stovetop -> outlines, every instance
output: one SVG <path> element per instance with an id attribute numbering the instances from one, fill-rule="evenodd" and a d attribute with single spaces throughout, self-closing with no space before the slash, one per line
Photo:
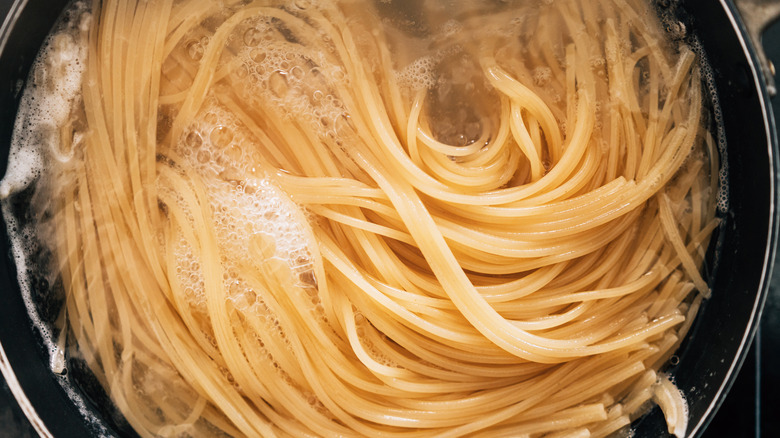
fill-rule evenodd
<path id="1" fill-rule="evenodd" d="M 780 437 L 780 257 L 776 263 L 762 320 L 753 343 L 740 372 L 729 394 L 705 433 L 703 438 L 736 437 Z M 12 396 L 4 379 L 0 375 L 0 438 L 34 438 L 36 434 Z M 763 39 L 766 52 L 776 65 L 780 67 L 780 23 L 776 23 L 767 30 Z M 771 100 L 776 123 L 780 127 L 780 94 Z M 780 85 L 780 73 L 775 78 Z"/>

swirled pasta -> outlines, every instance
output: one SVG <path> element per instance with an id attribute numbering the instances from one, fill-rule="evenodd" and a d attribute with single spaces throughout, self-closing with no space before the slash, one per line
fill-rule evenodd
<path id="1" fill-rule="evenodd" d="M 390 2 L 150 0 L 98 0 L 71 13 L 71 26 L 52 38 L 31 80 L 41 88 L 57 83 L 56 68 L 75 72 L 78 91 L 69 96 L 47 142 L 35 142 L 46 181 L 35 191 L 45 202 L 44 229 L 66 299 L 64 319 L 71 342 L 130 425 L 142 436 L 604 436 L 626 427 L 655 401 L 663 408 L 673 433 L 684 434 L 684 401 L 661 369 L 677 348 L 709 289 L 701 268 L 716 219 L 718 157 L 709 133 L 698 57 L 679 34 L 670 36 L 652 8 L 638 0 L 424 3 L 403 10 Z M 8 173 L 0 189 L 5 198 L 28 183 Z M 36 139 L 27 123 L 17 126 L 17 138 Z M 56 46 L 81 48 L 70 58 Z"/>

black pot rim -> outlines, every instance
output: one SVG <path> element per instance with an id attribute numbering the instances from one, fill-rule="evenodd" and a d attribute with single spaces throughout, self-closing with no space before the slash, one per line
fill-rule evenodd
<path id="1" fill-rule="evenodd" d="M 770 215 L 767 233 L 767 240 L 758 295 L 755 301 L 748 325 L 740 341 L 738 350 L 715 397 L 698 423 L 689 428 L 689 436 L 700 436 L 704 431 L 720 407 L 733 384 L 746 357 L 759 325 L 763 313 L 774 268 L 778 245 L 778 233 L 780 233 L 780 210 L 778 210 L 778 177 L 780 173 L 780 155 L 777 128 L 768 90 L 766 77 L 760 66 L 758 55 L 754 44 L 759 43 L 751 39 L 745 24 L 732 0 L 719 0 L 721 6 L 727 15 L 746 57 L 751 73 L 751 77 L 757 90 L 763 118 L 763 124 L 767 140 L 766 149 L 769 157 L 770 197 L 769 215 Z"/>

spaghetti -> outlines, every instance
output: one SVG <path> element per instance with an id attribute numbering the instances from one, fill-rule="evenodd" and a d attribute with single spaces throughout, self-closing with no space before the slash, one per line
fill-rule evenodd
<path id="1" fill-rule="evenodd" d="M 444 7 L 428 5 L 394 18 L 381 3 L 295 1 L 278 5 L 266 1 L 152 0 L 94 0 L 87 25 L 69 31 L 70 38 L 85 45 L 83 82 L 68 117 L 56 131 L 61 151 L 47 169 L 54 253 L 66 294 L 66 320 L 78 351 L 132 427 L 143 436 L 533 436 L 605 436 L 629 425 L 656 399 L 677 435 L 685 434 L 684 402 L 660 369 L 677 348 L 708 289 L 700 270 L 711 234 L 716 227 L 717 155 L 709 134 L 697 56 L 685 43 L 670 41 L 654 11 L 640 0 L 558 1 L 549 4 L 500 6 L 487 2 Z"/>

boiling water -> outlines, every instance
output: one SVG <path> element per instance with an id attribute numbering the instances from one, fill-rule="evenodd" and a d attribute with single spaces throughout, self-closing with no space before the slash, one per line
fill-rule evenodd
<path id="1" fill-rule="evenodd" d="M 70 6 L 44 46 L 33 69 L 18 113 L 7 173 L 0 184 L 0 193 L 27 309 L 50 354 L 53 373 L 66 374 L 61 288 L 52 251 L 45 243 L 53 240 L 56 224 L 50 223 L 58 190 L 51 181 L 67 180 L 88 130 L 83 113 L 82 81 L 87 62 L 87 36 L 93 18 L 86 4 L 77 2 Z M 256 150 L 257 130 L 216 96 L 209 96 L 167 151 L 181 158 L 184 165 L 202 177 L 208 194 L 225 275 L 223 287 L 233 307 L 244 314 L 265 318 L 269 327 L 277 324 L 258 295 L 239 280 L 234 262 L 250 252 L 250 245 L 261 245 L 266 264 L 276 267 L 279 278 L 311 293 L 312 313 L 323 319 L 311 251 L 313 243 L 307 231 L 311 216 L 274 183 L 274 178 L 258 163 L 275 159 Z M 472 11 L 427 3 L 425 20 L 412 10 L 392 9 L 392 1 L 377 4 L 397 68 L 390 72 L 372 71 L 376 78 L 389 73 L 409 96 L 421 90 L 433 104 L 426 109 L 432 135 L 443 143 L 460 147 L 490 142 L 483 134 L 497 128 L 500 116 L 491 87 L 482 77 L 475 50 L 462 35 L 465 21 L 470 19 Z M 225 53 L 219 61 L 221 80 L 240 85 L 238 97 L 246 107 L 266 108 L 267 115 L 290 125 L 305 124 L 320 138 L 338 141 L 351 124 L 348 103 L 330 90 L 358 86 L 341 68 L 328 61 L 329 53 L 310 53 L 293 48 L 291 37 L 271 18 L 245 20 L 227 40 Z M 205 19 L 203 26 L 185 36 L 164 63 L 161 95 L 173 96 L 186 91 L 192 80 L 191 73 L 208 51 L 220 13 Z M 207 314 L 203 275 L 188 243 L 184 239 L 173 246 L 177 262 L 175 273 L 194 312 Z M 529 81 L 552 102 L 564 107 L 566 97 L 551 86 L 553 71 L 547 66 L 531 68 Z M 525 8 L 518 16 L 484 28 L 486 33 L 505 36 L 523 32 L 525 22 L 537 20 L 536 9 Z M 175 107 L 161 100 L 157 138 L 163 138 L 174 130 Z M 718 208 L 727 211 L 726 169 L 722 166 Z M 725 160 L 719 109 L 715 104 L 713 121 L 722 156 Z M 67 121 L 74 125 L 71 144 L 62 144 L 60 130 Z M 597 127 L 608 114 L 607 103 L 599 103 Z M 710 85 L 710 98 L 715 99 L 711 76 L 705 68 L 704 82 Z M 606 62 L 597 56 L 590 61 L 595 70 Z M 289 9 L 310 6 L 300 1 L 284 6 Z M 677 24 L 676 33 L 686 37 L 684 26 Z M 83 407 L 75 391 L 70 394 Z M 379 69 L 380 62 L 367 67 Z M 166 193 L 175 200 L 177 193 Z M 525 181 L 506 181 L 506 185 Z"/>
<path id="2" fill-rule="evenodd" d="M 76 406 L 95 436 L 111 436 L 109 430 L 87 405 L 80 391 L 75 389 L 67 373 L 66 352 L 66 333 L 62 309 L 64 299 L 53 255 L 45 243 L 53 231 L 48 219 L 50 181 L 49 170 L 65 164 L 73 157 L 73 150 L 63 150 L 58 131 L 78 105 L 83 76 L 86 65 L 86 35 L 92 21 L 92 16 L 85 2 L 75 1 L 66 9 L 43 46 L 33 67 L 22 97 L 15 124 L 6 175 L 0 183 L 0 195 L 3 213 L 19 278 L 19 284 L 26 308 L 33 324 L 49 354 L 49 364 L 59 383 Z"/>

